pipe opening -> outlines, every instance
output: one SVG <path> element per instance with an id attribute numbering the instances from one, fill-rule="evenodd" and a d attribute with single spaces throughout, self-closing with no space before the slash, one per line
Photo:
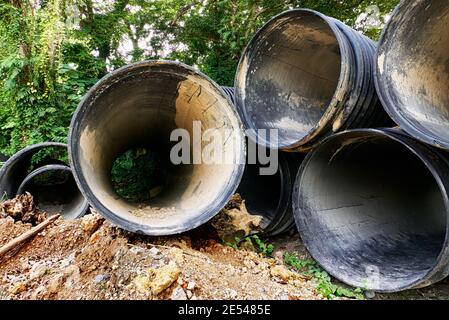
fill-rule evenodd
<path id="1" fill-rule="evenodd" d="M 341 59 L 339 43 L 337 38 L 329 24 L 322 16 L 310 11 L 294 11 L 284 13 L 267 23 L 256 35 L 247 49 L 246 54 L 241 61 L 236 79 L 237 94 L 237 103 L 242 105 L 244 110 L 243 117 L 249 127 L 255 129 L 279 129 L 279 144 L 281 148 L 292 145 L 312 132 L 319 123 L 335 93 L 339 81 L 341 69 Z"/>
<path id="2" fill-rule="evenodd" d="M 240 184 L 238 190 L 239 193 L 245 201 L 246 208 L 249 214 L 260 216 L 262 217 L 261 226 L 262 230 L 266 228 L 272 223 L 278 212 L 276 211 L 279 209 L 281 198 L 281 192 L 284 188 L 282 182 L 280 170 L 277 171 L 275 175 L 260 175 L 259 171 L 261 166 L 257 164 L 247 164 Z"/>
<path id="3" fill-rule="evenodd" d="M 410 131 L 425 141 L 434 144 L 442 144 L 447 148 L 449 144 L 449 33 L 447 32 L 449 24 L 449 5 L 447 1 L 409 1 L 402 4 L 393 16 L 381 40 L 378 55 L 377 68 L 379 92 L 384 101 L 385 108 L 405 130 Z"/>
<path id="4" fill-rule="evenodd" d="M 230 103 L 220 89 L 206 77 L 181 64 L 159 61 L 149 61 L 124 67 L 104 78 L 91 90 L 79 107 L 72 121 L 72 130 L 70 136 L 71 152 L 70 156 L 81 187 L 92 204 L 98 210 L 124 228 L 153 235 L 178 233 L 192 228 L 212 218 L 222 207 L 233 193 L 240 178 L 245 155 L 244 141 L 239 120 Z M 141 161 L 146 170 L 134 175 L 136 182 L 150 189 L 142 201 L 131 201 L 115 190 L 118 180 L 113 181 L 116 160 L 128 150 L 147 149 Z M 216 164 L 192 163 L 195 129 L 195 122 L 200 123 L 201 132 L 214 128 L 223 139 L 223 145 L 216 153 L 231 161 Z M 179 137 L 172 142 L 170 138 L 174 129 L 183 129 L 187 136 L 188 163 L 174 163 L 170 157 L 173 146 L 178 145 Z M 151 156 L 158 161 L 160 170 L 155 170 L 151 175 Z M 161 174 L 160 181 L 152 182 L 155 174 Z M 206 143 L 200 136 L 201 150 L 205 148 Z"/>
<path id="5" fill-rule="evenodd" d="M 28 175 L 22 183 L 17 191 L 17 195 L 24 194 L 28 192 L 33 196 L 36 206 L 41 210 L 46 212 L 51 215 L 60 213 L 66 219 L 74 219 L 84 214 L 87 204 L 83 196 L 79 190 L 69 167 L 58 165 L 48 165 L 37 169 Z"/>
<path id="6" fill-rule="evenodd" d="M 356 287 L 369 288 L 375 291 L 397 291 L 410 288 L 421 281 L 435 267 L 442 252 L 446 235 L 447 211 L 445 204 L 445 197 L 432 173 L 422 160 L 403 144 L 383 135 L 370 133 L 352 133 L 339 136 L 321 146 L 312 155 L 303 169 L 300 179 L 298 205 L 300 209 L 298 215 L 300 232 L 311 253 L 324 268 L 341 280 Z"/>
<path id="7" fill-rule="evenodd" d="M 114 190 L 119 196 L 127 201 L 137 203 L 144 202 L 148 202 L 160 195 L 163 191 L 167 182 L 167 169 L 170 164 L 169 159 L 165 159 L 165 163 L 161 158 L 159 153 L 153 149 L 145 148 L 138 148 L 126 151 L 117 157 L 114 162 L 111 171 L 111 179 Z"/>

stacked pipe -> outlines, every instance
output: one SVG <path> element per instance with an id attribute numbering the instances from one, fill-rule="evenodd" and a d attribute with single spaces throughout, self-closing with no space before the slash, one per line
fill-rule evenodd
<path id="1" fill-rule="evenodd" d="M 449 216 L 449 163 L 445 154 L 417 141 L 399 130 L 387 129 L 360 129 L 343 132 L 326 139 L 307 157 L 298 173 L 293 197 L 295 217 L 300 234 L 311 255 L 331 274 L 350 285 L 380 292 L 392 292 L 429 285 L 449 275 L 449 245 L 447 236 Z"/>
<path id="2" fill-rule="evenodd" d="M 238 66 L 235 81 L 235 99 L 237 108 L 246 128 L 253 129 L 250 138 L 269 147 L 292 151 L 308 151 L 321 139 L 335 132 L 353 128 L 386 124 L 388 119 L 375 93 L 373 74 L 373 60 L 375 49 L 375 43 L 336 20 L 314 11 L 302 9 L 287 11 L 273 18 L 258 31 L 246 48 Z M 278 139 L 271 141 L 258 134 L 258 129 L 278 129 Z"/>
<path id="3" fill-rule="evenodd" d="M 426 286 L 441 280 L 449 274 L 448 200 L 449 164 L 446 153 L 421 143 L 416 139 L 441 148 L 448 148 L 449 104 L 446 35 L 441 34 L 449 19 L 449 6 L 446 1 L 417 1 L 401 2 L 383 33 L 375 61 L 375 44 L 337 21 L 310 10 L 292 10 L 275 17 L 259 30 L 245 50 L 237 71 L 235 83 L 235 104 L 244 123 L 253 132 L 252 139 L 270 147 L 290 151 L 310 152 L 302 163 L 296 178 L 293 195 L 293 210 L 298 231 L 311 254 L 330 274 L 350 285 L 380 292 L 391 292 Z M 375 84 L 387 112 L 402 129 L 356 129 L 371 127 L 382 127 L 390 124 L 374 90 Z M 279 139 L 274 141 L 265 140 L 256 133 L 260 129 L 279 129 Z"/>
<path id="4" fill-rule="evenodd" d="M 12 198 L 18 195 L 28 192 L 33 195 L 34 200 L 38 208 L 50 214 L 60 214 L 66 219 L 75 219 L 84 215 L 88 208 L 88 203 L 84 198 L 78 189 L 71 170 L 67 164 L 52 155 L 62 154 L 67 153 L 67 144 L 48 142 L 32 145 L 21 150 L 8 159 L 0 169 L 0 193 L 3 198 Z"/>
<path id="5" fill-rule="evenodd" d="M 69 136 L 69 153 L 75 180 L 83 195 L 96 210 L 123 229 L 150 235 L 169 235 L 191 230 L 215 216 L 236 190 L 246 199 L 249 213 L 263 216 L 264 233 L 274 235 L 289 230 L 295 221 L 304 243 L 317 261 L 334 276 L 351 285 L 377 291 L 395 291 L 429 285 L 448 275 L 449 248 L 447 235 L 449 204 L 448 195 L 449 163 L 445 152 L 419 142 L 415 138 L 441 148 L 448 148 L 449 105 L 446 34 L 439 33 L 449 19 L 448 6 L 445 1 L 414 0 L 401 3 L 387 26 L 381 39 L 375 68 L 375 43 L 336 20 L 311 10 L 291 10 L 274 17 L 258 31 L 246 48 L 239 63 L 233 88 L 221 88 L 205 75 L 183 64 L 166 61 L 147 61 L 123 67 L 102 78 L 83 98 L 72 120 Z M 132 148 L 147 148 L 158 154 L 168 174 L 150 203 L 133 203 L 117 195 L 111 181 L 111 168 L 119 155 Z M 233 163 L 207 164 L 199 162 L 175 163 L 169 159 L 174 143 L 170 133 L 179 128 L 192 137 L 196 121 L 201 122 L 201 129 L 231 130 L 221 147 L 220 156 L 231 159 Z M 251 141 L 275 151 L 279 150 L 279 169 L 271 176 L 259 175 L 260 163 L 245 165 L 246 151 L 243 128 Z M 386 111 L 404 129 L 366 129 L 391 125 L 390 119 L 380 103 L 375 89 L 375 82 Z M 277 138 L 260 135 L 259 129 L 278 129 Z M 201 142 L 188 141 L 189 159 Z M 21 185 L 15 182 L 14 187 L 7 187 L 9 194 L 15 194 Z M 2 169 L 9 182 L 11 175 Z M 310 152 L 305 159 L 300 153 Z M 19 169 L 26 182 L 25 171 Z"/>

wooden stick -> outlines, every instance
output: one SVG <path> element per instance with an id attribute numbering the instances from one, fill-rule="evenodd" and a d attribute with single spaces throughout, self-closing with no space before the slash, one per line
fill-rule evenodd
<path id="1" fill-rule="evenodd" d="M 7 253 L 16 247 L 32 237 L 36 235 L 59 218 L 61 214 L 57 214 L 48 218 L 44 221 L 23 234 L 12 240 L 2 247 L 0 249 L 0 257 Z"/>

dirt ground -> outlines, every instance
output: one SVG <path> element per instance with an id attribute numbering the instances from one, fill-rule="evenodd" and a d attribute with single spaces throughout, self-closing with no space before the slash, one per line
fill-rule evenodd
<path id="1" fill-rule="evenodd" d="M 292 233 L 268 240 L 274 245 L 273 258 L 267 258 L 253 251 L 233 248 L 223 244 L 216 230 L 211 223 L 189 233 L 171 237 L 151 237 L 132 234 L 113 226 L 95 212 L 75 221 L 65 221 L 61 218 L 31 240 L 0 259 L 0 299 L 217 299 L 280 299 L 287 300 L 324 299 L 315 291 L 316 281 L 292 271 L 283 265 L 283 252 L 294 253 L 304 259 L 309 257 L 297 233 Z M 376 295 L 374 299 L 449 299 L 449 281 L 445 281 L 425 289 L 410 291 L 393 295 Z M 31 223 L 16 221 L 11 216 L 0 219 L 0 247 L 32 227 Z"/>

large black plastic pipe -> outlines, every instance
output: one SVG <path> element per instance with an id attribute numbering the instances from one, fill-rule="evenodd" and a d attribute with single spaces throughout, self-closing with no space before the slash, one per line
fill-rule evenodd
<path id="1" fill-rule="evenodd" d="M 235 191 L 243 173 L 246 154 L 243 128 L 237 113 L 221 88 L 205 75 L 181 63 L 165 61 L 147 61 L 123 67 L 111 73 L 98 82 L 84 97 L 73 117 L 69 135 L 69 154 L 77 183 L 90 204 L 100 213 L 119 226 L 130 231 L 154 235 L 164 235 L 180 233 L 194 228 L 208 221 L 222 209 Z M 112 165 L 117 156 L 130 149 L 147 147 L 158 153 L 167 166 L 167 180 L 162 192 L 148 203 L 142 204 L 129 202 L 117 195 L 113 188 L 110 177 Z M 208 129 L 216 129 L 224 137 L 221 154 L 228 161 L 223 164 L 173 164 L 170 158 L 171 149 L 176 142 L 169 141 L 173 129 L 185 129 L 192 138 L 194 121 L 200 121 L 203 132 Z M 193 138 L 189 142 L 192 149 Z"/>
<path id="2" fill-rule="evenodd" d="M 50 214 L 61 214 L 67 220 L 71 220 L 79 218 L 85 214 L 89 205 L 79 190 L 74 179 L 70 167 L 64 165 L 56 164 L 54 165 L 46 165 L 38 168 L 33 171 L 26 177 L 18 188 L 17 195 L 23 194 L 27 192 L 33 195 L 34 201 L 38 208 Z"/>
<path id="3" fill-rule="evenodd" d="M 0 170 L 0 197 L 14 198 L 20 185 L 33 168 L 32 160 L 34 155 L 43 150 L 48 149 L 54 149 L 55 151 L 66 152 L 67 149 L 67 145 L 63 143 L 47 142 L 45 143 L 41 143 L 29 146 L 19 151 L 6 161 Z M 56 163 L 60 163 L 60 161 L 56 159 L 44 159 L 45 163 L 40 163 L 36 166 L 40 166 L 44 164 Z"/>
<path id="4" fill-rule="evenodd" d="M 449 149 L 449 34 L 448 30 L 449 18 L 449 2 L 445 0 L 408 0 L 401 2 L 394 12 L 383 32 L 379 44 L 377 55 L 376 84 L 380 98 L 386 110 L 395 121 L 403 129 L 413 136 L 420 140 L 435 146 Z"/>
<path id="5" fill-rule="evenodd" d="M 237 108 L 246 127 L 253 130 L 251 138 L 270 147 L 300 151 L 308 150 L 322 138 L 332 133 L 350 128 L 385 125 L 388 118 L 378 100 L 374 87 L 373 66 L 376 43 L 337 20 L 311 10 L 298 9 L 284 12 L 270 20 L 258 31 L 244 51 L 237 70 L 235 81 L 235 98 Z M 278 129 L 278 141 L 266 138 L 258 133 L 257 129 Z"/>
<path id="6" fill-rule="evenodd" d="M 249 214 L 263 217 L 260 225 L 262 234 L 269 236 L 274 236 L 291 230 L 295 224 L 293 216 L 292 205 L 292 196 L 293 186 L 298 168 L 301 163 L 303 156 L 299 154 L 292 154 L 281 152 L 278 155 L 278 169 L 275 175 L 262 175 L 260 169 L 267 166 L 259 164 L 247 164 L 240 184 L 237 191 L 245 202 L 246 208 Z M 277 152 L 277 150 L 273 150 L 270 152 Z"/>
<path id="7" fill-rule="evenodd" d="M 293 198 L 294 213 L 297 226 L 304 243 L 314 258 L 333 276 L 350 285 L 380 292 L 392 292 L 427 286 L 445 278 L 449 273 L 449 202 L 448 198 L 449 184 L 449 164 L 445 155 L 397 130 L 358 129 L 337 134 L 327 139 L 306 157 L 301 166 L 296 179 Z"/>

